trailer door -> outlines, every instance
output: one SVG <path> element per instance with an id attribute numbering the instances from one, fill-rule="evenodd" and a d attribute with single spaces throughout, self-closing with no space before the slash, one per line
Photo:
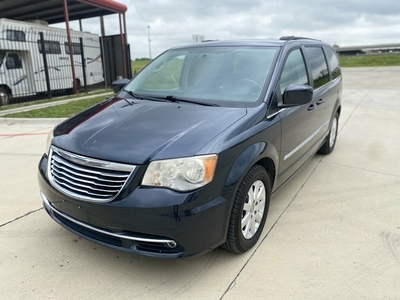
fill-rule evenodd
<path id="1" fill-rule="evenodd" d="M 11 90 L 14 97 L 18 97 L 31 95 L 32 93 L 27 75 L 27 67 L 26 62 L 21 58 L 25 55 L 20 55 L 23 53 L 12 52 L 8 52 L 5 62 L 5 76 L 7 80 L 8 85 Z"/>

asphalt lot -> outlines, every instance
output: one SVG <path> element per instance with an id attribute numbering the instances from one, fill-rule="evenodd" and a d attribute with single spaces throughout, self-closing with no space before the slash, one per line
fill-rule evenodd
<path id="1" fill-rule="evenodd" d="M 77 237 L 56 224 L 43 209 L 37 183 L 37 164 L 44 149 L 48 132 L 53 125 L 37 122 L 33 124 L 0 121 L 0 299 L 251 299 L 400 299 L 400 67 L 386 68 L 349 68 L 343 70 L 344 76 L 343 106 L 336 149 L 330 156 L 317 155 L 284 187 L 272 198 L 269 216 L 261 240 L 254 249 L 242 255 L 236 255 L 219 248 L 203 256 L 181 260 L 161 260 L 135 256 L 106 248 Z"/>

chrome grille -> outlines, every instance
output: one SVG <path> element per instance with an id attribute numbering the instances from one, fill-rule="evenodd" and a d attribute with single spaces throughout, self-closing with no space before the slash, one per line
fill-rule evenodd
<path id="1" fill-rule="evenodd" d="M 54 188 L 67 195 L 76 199 L 92 202 L 107 202 L 115 199 L 126 183 L 128 178 L 135 168 L 135 166 L 105 161 L 86 157 L 68 152 L 55 147 L 51 146 L 49 155 L 48 174 L 50 182 Z"/>

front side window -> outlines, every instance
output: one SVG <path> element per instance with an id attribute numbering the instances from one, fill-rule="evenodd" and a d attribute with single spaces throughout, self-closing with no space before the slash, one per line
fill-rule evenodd
<path id="1" fill-rule="evenodd" d="M 321 47 L 307 47 L 306 50 L 306 55 L 308 60 L 310 64 L 311 71 L 314 84 L 314 89 L 316 89 L 320 87 L 329 82 L 329 76 L 327 64 Z"/>
<path id="2" fill-rule="evenodd" d="M 275 60 L 278 51 L 278 47 L 256 47 L 244 46 L 208 47 L 201 46 L 192 48 L 174 49 L 167 51 L 154 60 L 133 79 L 125 88 L 142 96 L 165 98 L 173 97 L 223 106 L 246 107 L 250 105 L 255 105 L 259 101 L 272 65 Z"/>
<path id="3" fill-rule="evenodd" d="M 14 53 L 12 54 L 8 54 L 7 58 L 6 59 L 6 68 L 9 69 L 21 69 L 22 67 L 22 62 L 18 55 Z"/>
<path id="4" fill-rule="evenodd" d="M 281 94 L 283 94 L 285 89 L 290 85 L 293 84 L 305 85 L 308 84 L 308 80 L 306 68 L 303 56 L 300 49 L 296 49 L 290 53 L 286 60 L 281 76 L 280 81 L 280 86 Z"/>

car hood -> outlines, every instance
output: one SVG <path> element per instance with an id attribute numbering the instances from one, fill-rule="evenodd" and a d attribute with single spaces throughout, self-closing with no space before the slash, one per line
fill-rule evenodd
<path id="1" fill-rule="evenodd" d="M 115 98 L 99 104 L 63 122 L 55 128 L 54 133 L 53 145 L 68 151 L 86 156 L 112 161 L 136 164 L 143 164 L 153 160 L 178 157 L 193 156 L 203 147 L 223 131 L 241 118 L 246 115 L 246 108 L 211 107 L 184 103 L 176 103 L 139 100 L 132 102 L 122 98 Z"/>

